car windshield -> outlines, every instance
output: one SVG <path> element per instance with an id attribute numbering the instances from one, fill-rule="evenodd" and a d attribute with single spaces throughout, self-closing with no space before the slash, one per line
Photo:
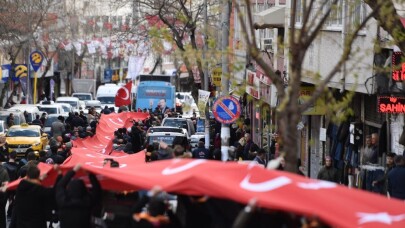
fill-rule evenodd
<path id="1" fill-rule="evenodd" d="M 99 97 L 97 98 L 101 103 L 106 104 L 114 104 L 115 102 L 115 97 Z"/>
<path id="2" fill-rule="evenodd" d="M 78 100 L 84 100 L 82 101 L 87 100 L 91 100 L 91 96 L 90 95 L 82 94 L 74 94 L 73 97 L 76 97 L 80 99 Z"/>
<path id="3" fill-rule="evenodd" d="M 164 122 L 163 126 L 167 126 L 183 128 L 188 129 L 187 121 L 186 120 L 176 119 L 166 119 Z"/>
<path id="4" fill-rule="evenodd" d="M 78 105 L 77 106 L 77 101 L 72 101 L 64 100 L 60 100 L 55 103 L 65 103 L 69 104 L 73 107 L 77 107 Z"/>
<path id="5" fill-rule="evenodd" d="M 47 107 L 39 106 L 39 110 L 42 112 L 46 112 L 48 114 L 58 114 L 57 111 L 57 107 Z"/>
<path id="6" fill-rule="evenodd" d="M 7 133 L 7 137 L 39 137 L 40 135 L 39 131 L 34 129 L 25 129 L 11 128 Z"/>
<path id="7" fill-rule="evenodd" d="M 48 116 L 45 122 L 45 126 L 43 127 L 51 127 L 53 122 L 57 121 L 57 116 Z"/>
<path id="8" fill-rule="evenodd" d="M 65 113 L 66 112 L 70 112 L 71 111 L 69 107 L 67 106 L 62 106 L 62 107 Z"/>
<path id="9" fill-rule="evenodd" d="M 158 143 L 162 141 L 168 145 L 170 146 L 175 145 L 186 145 L 187 143 L 187 137 L 183 136 L 169 136 L 166 135 L 162 136 L 150 136 L 148 142 L 149 145 L 153 145 L 153 143 Z"/>
<path id="10" fill-rule="evenodd" d="M 14 124 L 17 125 L 21 124 L 20 117 L 18 115 L 14 115 Z M 0 115 L 0 120 L 4 121 L 5 124 L 7 120 L 7 117 L 10 115 L 8 114 L 4 114 Z"/>

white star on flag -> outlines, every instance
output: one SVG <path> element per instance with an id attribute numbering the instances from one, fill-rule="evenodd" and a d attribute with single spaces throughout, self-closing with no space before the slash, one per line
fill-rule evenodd
<path id="1" fill-rule="evenodd" d="M 391 215 L 385 212 L 375 213 L 364 213 L 361 212 L 357 213 L 357 216 L 360 217 L 358 223 L 361 224 L 375 222 L 383 223 L 388 224 L 392 224 L 392 222 L 397 222 L 403 220 L 405 220 L 405 214 L 395 215 Z"/>

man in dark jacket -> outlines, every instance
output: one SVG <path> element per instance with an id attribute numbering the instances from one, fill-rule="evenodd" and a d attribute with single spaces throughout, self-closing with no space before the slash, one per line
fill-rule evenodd
<path id="1" fill-rule="evenodd" d="M 338 170 L 332 166 L 332 160 L 330 156 L 326 156 L 325 159 L 325 166 L 321 168 L 321 169 L 318 174 L 317 179 L 328 181 L 332 182 L 339 183 L 339 179 Z"/>
<path id="2" fill-rule="evenodd" d="M 0 191 L 0 228 L 6 228 L 6 210 L 5 210 L 7 202 L 7 198 L 6 193 L 1 190 Z M 9 183 L 9 178 L 7 170 L 0 165 L 0 187 L 2 187 L 7 184 L 8 181 Z"/>
<path id="3" fill-rule="evenodd" d="M 403 200 L 405 200 L 405 160 L 403 156 L 399 155 L 395 157 L 395 164 L 396 166 L 389 172 L 388 177 L 388 191 L 391 197 Z"/>
<path id="4" fill-rule="evenodd" d="M 42 127 L 43 127 L 42 121 L 40 119 L 40 115 L 38 114 L 36 114 L 36 117 L 32 122 L 33 125 L 38 125 Z"/>
<path id="5" fill-rule="evenodd" d="M 85 123 L 83 119 L 81 118 L 80 117 L 78 112 L 75 112 L 74 116 L 72 120 L 72 122 L 71 122 L 73 127 L 78 127 L 80 126 L 85 127 Z"/>
<path id="6" fill-rule="evenodd" d="M 384 176 L 382 176 L 376 180 L 372 182 L 372 186 L 378 186 L 382 188 L 382 194 L 387 195 L 387 190 L 388 182 L 387 184 L 388 173 L 393 169 L 395 165 L 394 161 L 396 154 L 391 152 L 392 153 L 387 153 L 386 158 L 386 167 L 384 171 Z"/>
<path id="7" fill-rule="evenodd" d="M 46 188 L 41 185 L 40 175 L 40 171 L 37 167 L 33 165 L 28 167 L 27 172 L 27 179 L 23 179 L 18 186 L 16 192 L 16 202 L 14 211 L 15 215 L 15 221 L 18 228 L 47 228 L 47 223 L 46 218 L 49 211 L 50 206 L 54 192 L 53 188 Z"/>
<path id="8" fill-rule="evenodd" d="M 211 159 L 212 157 L 209 150 L 205 148 L 204 143 L 204 139 L 200 139 L 200 141 L 198 143 L 198 147 L 192 151 L 192 156 L 193 158 L 202 159 Z"/>
<path id="9" fill-rule="evenodd" d="M 131 128 L 131 141 L 133 149 L 133 152 L 136 153 L 142 150 L 143 146 L 143 131 L 140 127 L 138 122 L 135 122 L 133 126 Z"/>
<path id="10" fill-rule="evenodd" d="M 59 211 L 60 225 L 61 228 L 72 228 L 70 227 L 84 228 L 91 227 L 91 215 L 92 209 L 97 203 L 101 201 L 101 186 L 94 174 L 89 173 L 89 177 L 92 187 L 90 191 L 87 190 L 84 182 L 80 179 L 72 179 L 76 172 L 82 167 L 78 163 L 71 171 L 67 172 L 65 176 L 56 184 L 56 200 Z"/>

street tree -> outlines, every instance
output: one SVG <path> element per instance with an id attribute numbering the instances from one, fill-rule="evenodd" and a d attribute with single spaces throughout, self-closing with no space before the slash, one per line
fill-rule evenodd
<path id="1" fill-rule="evenodd" d="M 204 88 L 204 83 L 209 83 L 202 80 L 200 84 L 196 84 L 194 78 L 197 73 L 201 79 L 204 77 L 204 64 L 214 65 L 218 64 L 219 54 L 214 52 L 218 28 L 217 30 L 219 6 L 217 1 L 208 1 L 207 7 L 210 9 L 208 29 L 209 34 L 204 34 L 203 14 L 205 7 L 203 1 L 198 2 L 187 0 L 161 0 L 157 1 L 151 0 L 141 0 L 139 3 L 141 18 L 136 18 L 140 28 L 147 24 L 147 37 L 152 45 L 152 50 L 158 53 L 158 59 L 165 55 L 171 55 L 175 61 L 178 73 L 182 64 L 184 64 L 189 75 L 186 89 L 190 89 L 195 100 L 197 100 L 199 88 Z M 202 56 L 202 50 L 204 45 L 208 45 L 210 42 L 212 53 L 203 59 Z M 126 1 L 119 1 L 111 0 L 118 5 Z"/>
<path id="2" fill-rule="evenodd" d="M 24 62 L 28 55 L 23 49 L 27 49 L 32 41 L 37 39 L 37 33 L 41 26 L 48 18 L 48 10 L 53 7 L 57 0 L 14 0 L 16 1 L 1 0 L 0 3 L 1 8 L 0 13 L 0 46 L 2 50 L 7 56 L 6 60 L 10 61 L 10 65 L 13 66 L 19 61 Z M 5 97 L 7 89 L 3 89 L 0 96 L 0 107 L 4 106 L 3 101 Z M 7 99 L 7 103 L 12 103 L 12 95 L 21 84 L 21 80 L 11 93 Z M 13 78 L 10 76 L 4 86 L 4 88 L 8 88 Z M 13 75 L 15 71 L 12 66 L 10 74 Z"/>
<path id="3" fill-rule="evenodd" d="M 276 110 L 277 114 L 277 129 L 280 133 L 282 147 L 286 160 L 286 170 L 296 172 L 298 141 L 297 126 L 301 120 L 301 115 L 319 99 L 323 96 L 328 100 L 327 108 L 329 117 L 335 116 L 334 121 L 338 121 L 350 114 L 349 103 L 353 94 L 348 87 L 342 99 L 336 99 L 332 94 L 332 90 L 328 89 L 328 84 L 341 70 L 344 64 L 358 52 L 353 45 L 359 33 L 373 17 L 391 34 L 399 48 L 404 48 L 404 29 L 394 8 L 392 1 L 384 0 L 365 0 L 371 8 L 361 21 L 355 21 L 347 27 L 341 54 L 336 56 L 337 60 L 335 65 L 330 67 L 329 73 L 321 77 L 319 72 L 307 72 L 303 66 L 304 60 L 312 43 L 321 35 L 322 31 L 331 15 L 336 14 L 337 10 L 342 10 L 338 0 L 291 0 L 291 9 L 289 13 L 288 26 L 286 24 L 287 35 L 285 41 L 279 48 L 286 48 L 288 61 L 288 84 L 286 88 L 284 79 L 272 69 L 264 60 L 256 43 L 252 12 L 249 6 L 245 15 L 240 4 L 235 4 L 244 34 L 248 55 L 266 72 L 277 89 L 279 104 Z M 300 88 L 303 75 L 309 75 L 316 80 L 315 91 L 309 99 L 299 104 Z M 349 18 L 355 17 L 353 7 L 361 1 L 344 1 L 348 3 L 345 16 Z M 303 19 L 300 27 L 294 26 L 298 15 Z M 250 5 L 250 0 L 245 0 L 243 5 Z"/>

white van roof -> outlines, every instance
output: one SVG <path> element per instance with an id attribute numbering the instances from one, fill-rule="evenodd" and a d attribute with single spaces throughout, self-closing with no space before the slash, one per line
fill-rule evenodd
<path id="1" fill-rule="evenodd" d="M 106 84 L 98 87 L 97 92 L 97 93 L 96 97 L 105 96 L 115 96 L 119 88 L 121 88 L 122 87 L 115 84 Z"/>
<path id="2" fill-rule="evenodd" d="M 75 97 L 71 97 L 65 96 L 64 97 L 60 97 L 56 98 L 56 101 L 64 101 L 62 100 L 69 101 L 79 101 L 79 98 Z"/>
<path id="3" fill-rule="evenodd" d="M 26 111 L 31 113 L 35 112 L 39 112 L 39 110 L 37 106 L 32 104 L 17 104 L 13 106 L 6 110 L 18 110 L 24 112 L 22 111 Z"/>

